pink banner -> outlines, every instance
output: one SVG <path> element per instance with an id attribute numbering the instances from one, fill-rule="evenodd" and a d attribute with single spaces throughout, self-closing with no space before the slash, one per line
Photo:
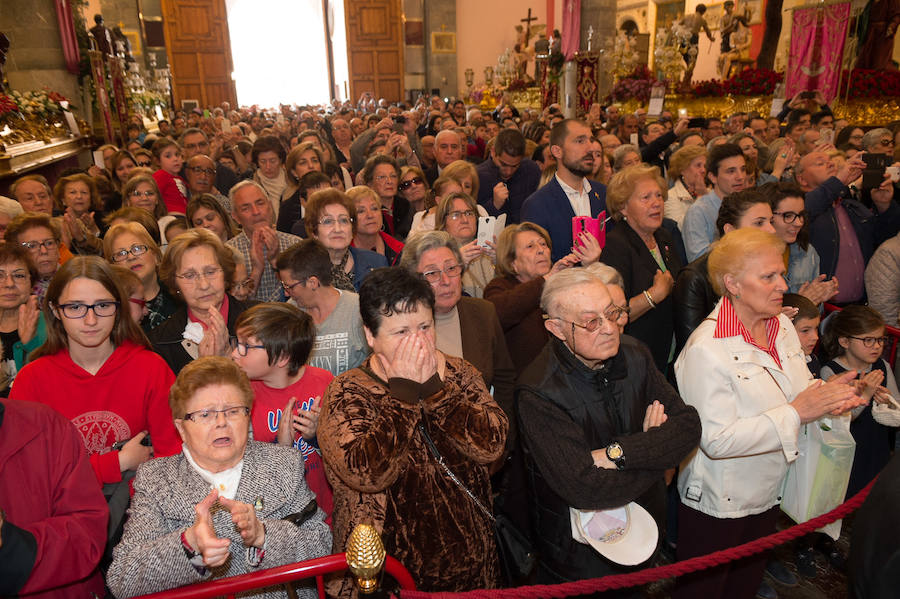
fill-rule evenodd
<path id="1" fill-rule="evenodd" d="M 827 102 L 831 102 L 838 94 L 839 83 L 845 42 L 850 13 L 850 2 L 817 7 L 793 10 L 790 52 L 786 81 L 786 97 L 791 98 L 798 92 L 808 90 L 820 90 Z"/>
<path id="2" fill-rule="evenodd" d="M 581 0 L 565 0 L 562 17 L 563 25 L 561 33 L 562 39 L 561 46 L 561 50 L 567 61 L 571 60 L 580 48 L 580 30 Z"/>

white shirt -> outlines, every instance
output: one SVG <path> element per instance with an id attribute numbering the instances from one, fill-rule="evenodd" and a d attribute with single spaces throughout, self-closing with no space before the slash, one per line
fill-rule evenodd
<path id="1" fill-rule="evenodd" d="M 237 489 L 241 478 L 243 465 L 243 459 L 235 466 L 221 472 L 214 473 L 200 467 L 194 460 L 185 444 L 183 444 L 183 452 L 187 461 L 199 476 L 213 488 L 217 489 L 219 495 L 233 500 L 235 498 Z"/>
<path id="2" fill-rule="evenodd" d="M 589 194 L 591 190 L 591 186 L 586 178 L 582 178 L 582 186 L 579 191 L 567 185 L 557 174 L 556 179 L 565 193 L 576 216 L 591 216 Z"/>

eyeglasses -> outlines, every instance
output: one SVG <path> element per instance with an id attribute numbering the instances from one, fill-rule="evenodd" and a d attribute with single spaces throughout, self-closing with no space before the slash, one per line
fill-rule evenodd
<path id="1" fill-rule="evenodd" d="M 189 271 L 182 274 L 176 274 L 175 277 L 190 283 L 198 282 L 201 276 L 208 281 L 224 270 L 220 267 L 208 267 L 199 272 L 195 271 Z"/>
<path id="2" fill-rule="evenodd" d="M 58 241 L 55 239 L 46 239 L 41 241 L 29 241 L 21 242 L 21 245 L 31 251 L 40 251 L 40 248 L 44 248 L 45 250 L 50 251 L 58 247 Z"/>
<path id="3" fill-rule="evenodd" d="M 423 179 L 419 177 L 414 177 L 414 178 L 406 180 L 402 182 L 398 185 L 399 190 L 405 190 L 414 185 L 420 185 L 424 183 Z"/>
<path id="4" fill-rule="evenodd" d="M 394 173 L 395 174 L 383 175 L 375 175 L 374 180 L 381 182 L 388 181 L 388 180 L 392 181 L 396 181 L 399 177 Z"/>
<path id="5" fill-rule="evenodd" d="M 463 267 L 460 263 L 447 266 L 443 269 L 432 270 L 421 273 L 421 276 L 430 283 L 437 283 L 441 281 L 442 275 L 446 275 L 449 278 L 456 278 L 462 275 Z"/>
<path id="6" fill-rule="evenodd" d="M 212 168 L 194 167 L 189 167 L 188 171 L 189 169 L 196 174 L 204 174 L 212 176 L 216 174 L 216 170 Z"/>
<path id="7" fill-rule="evenodd" d="M 123 249 L 112 254 L 112 260 L 117 263 L 122 262 L 128 259 L 129 255 L 137 257 L 146 253 L 149 249 L 147 245 L 136 244 L 127 249 Z"/>
<path id="8" fill-rule="evenodd" d="M 148 198 L 156 196 L 156 192 L 152 190 L 143 191 L 133 190 L 130 194 L 131 197 L 143 197 Z"/>
<path id="9" fill-rule="evenodd" d="M 572 325 L 573 329 L 573 335 L 575 327 L 583 329 L 589 333 L 596 332 L 606 321 L 614 325 L 623 313 L 629 313 L 631 310 L 613 305 L 607 311 L 604 316 L 599 316 L 589 320 L 583 324 L 556 317 L 552 317 L 548 315 L 543 315 L 543 320 L 558 320 Z"/>
<path id="10" fill-rule="evenodd" d="M 883 346 L 887 343 L 889 338 L 887 336 L 879 337 L 863 337 L 849 336 L 850 339 L 860 340 L 866 348 L 872 348 L 877 345 L 881 345 Z"/>
<path id="11" fill-rule="evenodd" d="M 244 280 L 233 284 L 233 289 L 240 290 L 246 290 L 252 292 L 255 286 L 254 281 L 249 277 Z"/>
<path id="12" fill-rule="evenodd" d="M 289 294 L 290 294 L 295 286 L 305 284 L 306 280 L 302 281 L 298 281 L 289 285 L 282 282 L 282 286 L 285 292 Z"/>
<path id="13" fill-rule="evenodd" d="M 318 224 L 323 226 L 334 227 L 337 223 L 345 227 L 351 225 L 355 220 L 351 217 L 343 217 L 343 216 L 336 219 L 332 217 L 325 217 L 319 220 Z"/>
<path id="14" fill-rule="evenodd" d="M 885 146 L 893 146 L 895 142 L 891 139 L 884 139 L 879 142 L 880 145 Z"/>
<path id="15" fill-rule="evenodd" d="M 476 216 L 476 212 L 472 210 L 466 210 L 464 211 L 452 211 L 447 214 L 447 217 L 451 220 L 455 221 L 460 219 L 464 217 L 469 218 L 473 218 Z"/>
<path id="16" fill-rule="evenodd" d="M 117 311 L 120 302 L 109 300 L 88 304 L 77 302 L 62 304 L 57 306 L 65 317 L 71 319 L 78 319 L 86 317 L 89 308 L 93 312 L 96 317 L 109 317 L 114 315 Z"/>
<path id="17" fill-rule="evenodd" d="M 232 406 L 220 410 L 208 409 L 200 410 L 185 414 L 184 419 L 194 422 L 201 425 L 211 425 L 217 421 L 218 414 L 223 414 L 226 420 L 233 421 L 248 416 L 250 412 L 250 408 L 246 406 Z"/>
<path id="18" fill-rule="evenodd" d="M 236 337 L 231 337 L 229 340 L 230 345 L 233 350 L 237 350 L 238 356 L 245 357 L 250 349 L 265 349 L 265 346 L 258 344 L 254 345 L 248 344 L 244 342 L 239 341 Z"/>
<path id="19" fill-rule="evenodd" d="M 781 216 L 785 223 L 789 224 L 795 222 L 798 218 L 805 222 L 806 217 L 807 215 L 806 211 L 795 212 L 789 211 L 784 212 L 773 212 L 774 215 Z"/>
<path id="20" fill-rule="evenodd" d="M 129 298 L 128 302 L 138 305 L 143 308 L 148 304 L 147 300 L 139 298 Z"/>
<path id="21" fill-rule="evenodd" d="M 29 274 L 25 272 L 21 272 L 17 271 L 8 273 L 4 271 L 0 271 L 0 281 L 5 281 L 10 278 L 15 284 L 21 283 L 26 281 L 30 278 Z"/>

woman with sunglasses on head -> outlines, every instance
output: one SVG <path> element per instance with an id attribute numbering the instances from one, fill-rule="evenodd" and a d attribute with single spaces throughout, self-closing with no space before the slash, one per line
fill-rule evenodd
<path id="1" fill-rule="evenodd" d="M 47 331 L 47 341 L 32 354 L 32 360 L 18 374 L 9 398 L 45 403 L 72 421 L 81 434 L 98 480 L 103 484 L 122 481 L 122 472 L 133 469 L 153 456 L 172 455 L 181 450 L 168 405 L 168 391 L 175 378 L 162 359 L 151 351 L 143 333 L 128 314 L 128 295 L 116 284 L 111 267 L 99 256 L 74 257 L 60 268 L 48 288 L 43 310 Z M 141 443 L 149 433 L 153 445 Z"/>
<path id="2" fill-rule="evenodd" d="M 161 324 L 178 309 L 178 303 L 159 281 L 158 269 L 162 258 L 161 250 L 141 224 L 134 222 L 112 225 L 103 240 L 104 254 L 109 262 L 125 267 L 138 276 L 141 282 L 147 313 L 141 321 L 142 328 L 147 333 Z"/>

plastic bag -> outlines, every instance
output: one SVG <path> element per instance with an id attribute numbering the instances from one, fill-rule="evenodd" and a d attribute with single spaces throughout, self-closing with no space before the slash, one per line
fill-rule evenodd
<path id="1" fill-rule="evenodd" d="M 856 444 L 849 430 L 850 419 L 846 417 L 824 418 L 801 427 L 798 441 L 799 457 L 790 465 L 783 487 L 781 509 L 797 523 L 803 523 L 835 508 L 844 501 L 854 457 Z M 840 537 L 841 519 L 818 529 L 836 540 Z"/>

